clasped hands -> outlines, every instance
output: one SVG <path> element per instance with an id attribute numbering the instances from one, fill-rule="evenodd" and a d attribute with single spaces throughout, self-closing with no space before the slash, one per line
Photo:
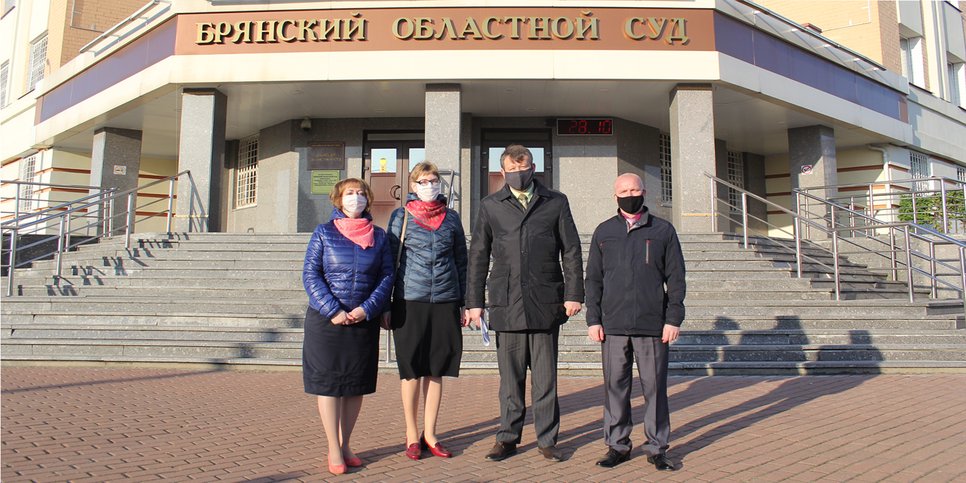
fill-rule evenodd
<path id="1" fill-rule="evenodd" d="M 358 323 L 367 320 L 367 315 L 361 307 L 357 307 L 349 312 L 348 313 L 341 309 L 331 320 L 332 324 L 337 325 L 349 325 Z"/>
<path id="2" fill-rule="evenodd" d="M 466 310 L 462 323 L 463 327 L 470 327 L 476 329 L 480 329 L 480 320 L 482 316 L 483 310 L 482 308 L 471 308 Z M 574 301 L 567 301 L 563 303 L 567 317 L 570 317 L 575 315 L 581 311 L 581 303 Z"/>

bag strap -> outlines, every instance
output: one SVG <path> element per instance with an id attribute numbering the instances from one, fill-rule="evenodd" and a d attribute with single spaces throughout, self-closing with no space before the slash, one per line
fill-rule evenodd
<path id="1" fill-rule="evenodd" d="M 403 252 L 405 239 L 407 230 L 408 219 L 409 215 L 407 210 L 403 206 L 404 212 L 404 219 L 401 231 L 399 250 L 398 248 L 395 264 L 397 268 L 400 264 L 401 258 Z"/>

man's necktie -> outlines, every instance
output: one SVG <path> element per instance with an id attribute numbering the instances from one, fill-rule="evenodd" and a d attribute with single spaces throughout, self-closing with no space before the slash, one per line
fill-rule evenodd
<path id="1" fill-rule="evenodd" d="M 528 206 L 528 202 L 526 194 L 519 194 L 517 198 L 524 209 L 525 210 L 526 210 Z"/>

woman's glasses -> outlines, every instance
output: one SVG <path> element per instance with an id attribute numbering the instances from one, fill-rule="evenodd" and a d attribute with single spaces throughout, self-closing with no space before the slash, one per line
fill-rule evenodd
<path id="1" fill-rule="evenodd" d="M 436 179 L 425 179 L 417 181 L 416 184 L 423 186 L 436 185 L 440 184 L 440 180 L 438 178 Z"/>

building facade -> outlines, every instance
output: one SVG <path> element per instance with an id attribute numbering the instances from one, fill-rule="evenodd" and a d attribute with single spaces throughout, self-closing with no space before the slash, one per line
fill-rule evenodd
<path id="1" fill-rule="evenodd" d="M 635 171 L 646 181 L 648 207 L 686 232 L 710 232 L 712 197 L 725 207 L 739 203 L 733 192 L 712 189 L 710 174 L 791 209 L 793 188 L 863 184 L 886 191 L 903 179 L 932 176 L 966 179 L 966 129 L 964 20 L 961 3 L 924 1 L 810 2 L 747 2 L 738 0 L 531 2 L 413 1 L 257 2 L 238 0 L 161 0 L 144 2 L 41 1 L 4 2 L 2 26 L 3 106 L 0 115 L 2 178 L 128 189 L 188 170 L 192 176 L 179 178 L 175 229 L 258 233 L 308 231 L 329 217 L 328 190 L 337 179 L 363 176 L 377 191 L 373 214 L 381 225 L 406 194 L 408 167 L 425 159 L 440 165 L 453 205 L 469 226 L 481 198 L 501 186 L 498 155 L 507 144 L 522 143 L 533 150 L 539 179 L 569 196 L 579 230 L 586 234 L 615 211 L 611 185 L 618 174 Z M 751 209 L 761 228 L 778 233 L 791 222 L 784 212 L 756 205 Z M 160 185 L 140 195 L 137 204 L 149 216 L 152 198 L 163 197 L 168 188 Z M 64 199 L 72 192 L 50 189 L 48 200 Z M 137 229 L 157 232 L 159 222 L 146 220 Z"/>

